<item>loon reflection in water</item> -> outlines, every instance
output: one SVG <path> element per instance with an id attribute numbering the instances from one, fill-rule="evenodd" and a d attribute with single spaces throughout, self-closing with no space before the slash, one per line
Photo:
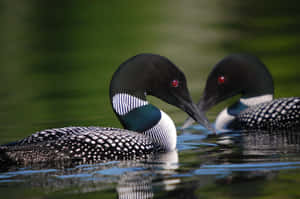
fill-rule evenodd
<path id="1" fill-rule="evenodd" d="M 300 152 L 300 131 L 288 131 L 284 130 L 272 131 L 251 130 L 249 131 L 233 131 L 224 133 L 220 133 L 216 142 L 221 146 L 228 148 L 233 148 L 235 147 L 239 149 L 235 154 L 239 154 L 243 158 L 248 158 L 252 156 L 257 158 L 257 160 L 261 159 L 263 160 L 265 156 L 279 157 L 284 154 L 296 154 Z"/>
<path id="2" fill-rule="evenodd" d="M 158 187 L 160 190 L 169 191 L 175 189 L 180 180 L 176 175 L 179 167 L 178 160 L 178 154 L 176 150 L 170 152 L 153 154 L 152 156 L 146 159 L 142 160 L 103 161 L 101 163 L 77 165 L 71 168 L 65 169 L 65 167 L 61 167 L 61 169 L 48 169 L 48 167 L 40 168 L 41 164 L 36 164 L 29 168 L 25 168 L 14 171 L 5 172 L 0 174 L 0 183 L 7 182 L 17 182 L 24 181 L 28 187 L 28 185 L 41 188 L 48 193 L 68 190 L 68 193 L 73 194 L 106 190 L 115 189 L 119 199 L 120 198 L 139 198 L 144 199 L 153 197 Z"/>

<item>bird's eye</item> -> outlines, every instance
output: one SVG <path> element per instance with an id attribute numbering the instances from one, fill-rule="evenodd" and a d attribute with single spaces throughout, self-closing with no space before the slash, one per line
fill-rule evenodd
<path id="1" fill-rule="evenodd" d="M 175 79 L 171 81 L 171 86 L 175 88 L 179 86 L 179 81 Z"/>
<path id="2" fill-rule="evenodd" d="M 223 76 L 219 76 L 218 79 L 218 84 L 222 85 L 223 84 L 225 83 L 225 77 Z"/>

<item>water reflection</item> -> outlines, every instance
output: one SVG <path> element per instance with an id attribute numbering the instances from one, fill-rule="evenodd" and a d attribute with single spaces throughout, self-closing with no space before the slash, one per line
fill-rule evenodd
<path id="1" fill-rule="evenodd" d="M 116 190 L 119 198 L 152 198 L 154 195 L 154 190 L 158 188 L 162 191 L 165 190 L 173 190 L 180 181 L 180 179 L 174 176 L 179 166 L 178 163 L 178 155 L 177 151 L 173 151 L 173 152 L 157 154 L 147 160 L 141 161 L 133 160 L 129 161 L 115 161 L 86 165 L 79 165 L 73 168 L 39 169 L 34 170 L 29 168 L 20 169 L 16 171 L 6 172 L 0 174 L 0 186 L 2 186 L 6 183 L 21 183 L 25 186 L 42 188 L 48 192 L 54 192 L 63 190 L 67 190 L 71 193 L 80 193 L 114 189 Z M 115 188 L 112 184 L 116 183 Z"/>
<path id="2" fill-rule="evenodd" d="M 159 165 L 154 165 L 146 171 L 138 171 L 129 173 L 121 176 L 120 180 L 118 181 L 117 190 L 119 198 L 129 198 L 127 199 L 139 198 L 143 199 L 149 198 L 153 198 L 154 194 L 154 188 L 159 187 L 160 190 L 170 191 L 176 189 L 176 184 L 180 183 L 180 179 L 172 176 L 176 174 L 175 169 L 179 168 L 178 167 L 178 155 L 176 151 L 173 152 L 162 154 L 154 158 L 156 163 L 159 162 Z M 156 167 L 159 166 L 160 168 Z"/>
<path id="3" fill-rule="evenodd" d="M 221 133 L 216 141 L 221 147 L 222 155 L 218 156 L 216 162 L 217 164 L 203 165 L 195 172 L 198 174 L 205 174 L 214 173 L 223 177 L 216 182 L 221 183 L 236 183 L 248 180 L 270 180 L 276 178 L 280 171 L 294 169 L 300 169 L 300 163 L 297 158 L 300 152 L 300 136 L 299 132 L 283 131 L 236 131 L 232 132 Z"/>
<path id="4" fill-rule="evenodd" d="M 235 132 L 219 132 L 218 136 L 213 136 L 197 127 L 181 132 L 179 130 L 178 142 L 179 158 L 177 152 L 158 154 L 147 160 L 123 161 L 118 161 L 104 162 L 96 164 L 88 164 L 78 165 L 74 167 L 64 167 L 48 169 L 32 168 L 25 168 L 14 171 L 4 172 L 0 174 L 0 188 L 9 185 L 17 185 L 25 188 L 38 188 L 43 190 L 48 193 L 54 193 L 59 191 L 72 194 L 99 192 L 108 194 L 111 198 L 114 194 L 120 198 L 152 198 L 157 196 L 169 198 L 171 197 L 184 198 L 188 195 L 191 197 L 197 197 L 203 194 L 208 194 L 207 189 L 211 195 L 216 190 L 222 193 L 222 187 L 227 185 L 238 186 L 242 183 L 248 182 L 252 182 L 257 185 L 264 183 L 268 184 L 281 177 L 283 171 L 295 172 L 300 171 L 300 164 L 299 160 L 300 146 L 299 134 L 295 132 L 260 132 L 256 131 L 250 132 L 243 131 Z M 238 188 L 241 192 L 245 191 L 248 186 L 242 186 L 242 188 Z M 209 187 L 213 187 L 211 191 Z"/>
<path id="5" fill-rule="evenodd" d="M 266 186 L 289 186 L 288 182 L 281 179 L 288 179 L 293 180 L 300 170 L 299 154 L 300 154 L 299 148 L 300 144 L 299 139 L 299 134 L 296 132 L 261 132 L 255 131 L 251 132 L 241 131 L 219 131 L 217 137 L 208 135 L 202 139 L 202 144 L 195 148 L 180 152 L 184 158 L 180 158 L 183 163 L 180 168 L 181 184 L 174 190 L 164 196 L 177 196 L 177 198 L 184 198 L 182 193 L 189 194 L 189 197 L 201 198 L 205 196 L 209 198 L 239 198 L 247 192 L 247 196 L 260 196 L 264 191 Z M 199 127 L 195 126 L 185 131 L 178 138 L 184 137 L 188 134 L 192 133 L 190 137 L 201 137 L 200 132 Z M 190 156 L 199 158 L 196 160 L 192 160 L 185 158 Z M 249 192 L 249 186 L 256 190 L 254 192 Z M 207 143 L 215 143 L 215 146 L 204 145 Z M 196 140 L 189 140 L 193 144 Z"/>
<path id="6" fill-rule="evenodd" d="M 300 152 L 300 132 L 296 131 L 244 131 L 240 132 L 234 131 L 236 132 L 231 132 L 221 135 L 218 139 L 218 143 L 225 146 L 228 145 L 234 146 L 239 148 L 238 152 L 245 156 L 258 156 L 256 157 L 262 156 L 281 155 L 290 153 L 291 154 Z"/>

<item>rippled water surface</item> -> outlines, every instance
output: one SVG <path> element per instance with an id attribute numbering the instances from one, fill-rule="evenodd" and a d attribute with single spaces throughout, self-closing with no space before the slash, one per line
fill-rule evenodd
<path id="1" fill-rule="evenodd" d="M 276 97 L 300 96 L 299 84 L 300 20 L 299 2 L 293 0 L 288 3 L 279 1 L 231 1 L 213 0 L 208 2 L 196 1 L 145 1 L 88 2 L 60 1 L 42 2 L 35 0 L 20 2 L 3 0 L 0 7 L 0 84 L 0 144 L 23 138 L 36 131 L 48 128 L 71 126 L 89 126 L 93 125 L 121 127 L 110 106 L 108 91 L 110 78 L 120 63 L 137 53 L 148 52 L 165 55 L 183 70 L 188 80 L 188 86 L 195 101 L 199 99 L 207 76 L 212 66 L 225 56 L 234 52 L 246 52 L 258 55 L 268 67 L 274 78 Z M 178 128 L 177 152 L 156 155 L 146 160 L 100 162 L 95 164 L 77 165 L 36 165 L 23 168 L 13 168 L 3 169 L 0 173 L 0 192 L 3 198 L 251 198 L 300 198 L 300 132 L 218 132 L 217 137 L 197 125 L 183 131 Z M 179 127 L 186 117 L 185 113 L 150 96 L 151 102 L 169 114 Z M 209 120 L 213 121 L 220 110 L 234 100 L 229 100 L 208 111 Z"/>

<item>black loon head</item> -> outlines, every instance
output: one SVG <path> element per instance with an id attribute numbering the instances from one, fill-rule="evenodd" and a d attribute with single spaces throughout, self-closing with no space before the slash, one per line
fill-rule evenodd
<path id="1" fill-rule="evenodd" d="M 114 74 L 111 81 L 110 88 L 110 96 L 113 108 L 123 126 L 128 129 L 142 132 L 154 126 L 152 125 L 158 121 L 154 119 L 159 114 L 155 106 L 148 106 L 146 99 L 146 95 L 151 95 L 159 98 L 166 102 L 175 106 L 181 109 L 190 115 L 193 119 L 209 128 L 209 124 L 203 113 L 198 110 L 197 106 L 193 103 L 187 88 L 187 85 L 185 75 L 170 61 L 166 58 L 159 55 L 151 54 L 139 54 L 122 63 Z M 146 118 L 143 121 L 137 122 L 138 117 L 142 120 L 139 116 L 143 115 L 141 112 L 151 115 L 153 121 L 145 122 Z M 127 105 L 123 106 L 123 102 L 127 100 Z M 130 108 L 127 106 L 133 106 Z"/>
<path id="2" fill-rule="evenodd" d="M 233 54 L 226 57 L 218 63 L 215 66 L 211 72 L 208 77 L 203 95 L 199 103 L 201 110 L 207 110 L 216 104 L 233 96 L 241 93 L 241 98 L 248 99 L 259 96 L 268 95 L 273 95 L 274 91 L 272 76 L 266 67 L 257 57 L 247 54 Z"/>

